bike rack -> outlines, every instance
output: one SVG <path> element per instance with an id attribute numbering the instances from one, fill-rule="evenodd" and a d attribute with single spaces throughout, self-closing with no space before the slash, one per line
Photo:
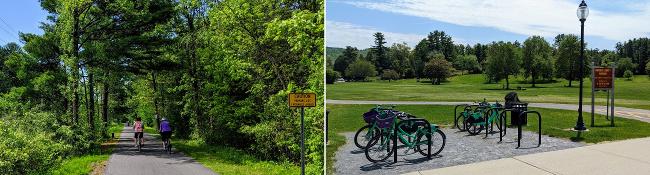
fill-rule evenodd
<path id="1" fill-rule="evenodd" d="M 486 123 L 485 130 L 485 137 L 483 138 L 487 138 L 489 133 L 488 126 L 487 126 L 489 118 L 489 116 L 493 109 L 494 110 L 503 110 L 506 108 L 500 107 L 496 107 L 494 108 L 488 109 L 485 113 L 485 125 Z M 504 127 L 505 126 L 501 124 L 501 114 L 504 112 L 500 112 L 502 113 L 499 113 L 499 122 L 500 126 Z M 493 130 L 493 125 L 490 125 L 490 129 Z M 502 131 L 500 131 L 500 137 L 502 137 L 501 134 Z M 505 130 L 504 128 L 503 130 Z"/>
<path id="2" fill-rule="evenodd" d="M 454 109 L 454 117 L 453 115 L 454 119 L 454 125 L 455 127 L 458 123 L 457 122 L 458 113 L 457 115 L 457 108 L 463 106 L 461 107 L 465 107 L 464 108 L 470 105 L 466 104 L 459 104 L 461 105 L 456 105 Z"/>
<path id="3" fill-rule="evenodd" d="M 537 147 L 539 147 L 541 144 L 541 135 L 542 120 L 541 115 L 539 112 L 535 111 L 525 111 L 520 114 L 520 116 L 525 115 L 529 113 L 537 114 L 538 118 L 538 143 Z M 522 126 L 523 125 L 518 125 L 518 143 L 517 148 L 519 148 L 521 144 Z"/>
<path id="4" fill-rule="evenodd" d="M 394 158 L 394 162 L 392 163 L 397 163 L 397 145 L 398 141 L 397 138 L 398 126 L 404 122 L 411 121 L 422 121 L 426 123 L 427 129 L 429 133 L 432 133 L 431 126 L 431 125 L 427 120 L 418 118 L 411 118 L 413 119 L 404 120 L 400 121 L 394 128 L 393 143 L 394 141 L 393 150 Z M 432 136 L 428 137 L 428 146 L 427 159 L 431 159 L 431 150 L 433 133 Z"/>

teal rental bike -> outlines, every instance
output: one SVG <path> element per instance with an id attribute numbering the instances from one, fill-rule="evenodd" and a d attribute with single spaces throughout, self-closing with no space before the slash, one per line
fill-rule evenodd
<path id="1" fill-rule="evenodd" d="M 372 162 L 379 162 L 385 160 L 393 154 L 395 150 L 393 147 L 397 143 L 392 139 L 396 137 L 407 149 L 403 152 L 406 154 L 411 150 L 419 153 L 425 156 L 429 156 L 429 139 L 431 139 L 431 150 L 430 152 L 432 156 L 438 155 L 444 148 L 446 140 L 445 134 L 441 131 L 437 125 L 433 124 L 429 125 L 422 119 L 407 118 L 406 113 L 393 113 L 395 114 L 383 119 L 377 118 L 377 127 L 381 129 L 379 134 L 374 135 L 372 139 L 368 141 L 364 151 L 367 159 Z M 398 119 L 403 121 L 398 123 Z"/>
<path id="2" fill-rule="evenodd" d="M 367 124 L 359 129 L 355 134 L 354 139 L 355 146 L 361 149 L 364 149 L 370 139 L 371 140 L 375 135 L 380 134 L 382 130 L 378 127 L 377 123 L 377 119 L 382 119 L 387 118 L 392 115 L 397 115 L 402 116 L 399 118 L 406 119 L 414 118 L 416 117 L 406 113 L 395 110 L 395 105 L 388 108 L 385 108 L 380 105 L 375 106 L 377 107 L 372 108 L 367 112 L 363 114 L 364 120 Z"/>
<path id="3" fill-rule="evenodd" d="M 500 112 L 504 109 L 502 105 L 497 102 L 493 104 L 488 103 L 484 101 L 476 108 L 470 113 L 465 113 L 469 116 L 464 122 L 465 130 L 471 135 L 475 135 L 479 134 L 484 129 L 486 130 L 486 134 L 494 131 L 494 125 L 496 125 L 499 132 L 503 129 L 501 125 L 500 118 Z"/>

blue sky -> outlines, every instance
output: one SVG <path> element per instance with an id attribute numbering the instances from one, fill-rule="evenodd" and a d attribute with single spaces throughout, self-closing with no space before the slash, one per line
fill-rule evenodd
<path id="1" fill-rule="evenodd" d="M 39 27 L 41 22 L 46 22 L 47 12 L 41 8 L 38 0 L 12 0 L 10 1 L 3 1 L 0 7 L 0 45 L 4 45 L 10 42 L 15 42 L 21 44 L 18 39 L 18 32 L 41 34 L 43 33 Z"/>
<path id="2" fill-rule="evenodd" d="M 357 1 L 327 0 L 326 5 L 326 45 L 330 47 L 343 47 L 349 45 L 357 47 L 361 49 L 370 47 L 373 43 L 372 32 L 383 32 L 389 44 L 405 42 L 412 47 L 429 33 L 434 30 L 442 30 L 452 36 L 455 43 L 469 44 L 484 43 L 495 41 L 522 41 L 533 35 L 539 35 L 544 37 L 551 43 L 554 36 L 561 33 L 574 34 L 580 35 L 580 24 L 576 16 L 576 10 L 580 0 L 465 0 L 461 1 L 455 0 L 361 0 Z M 650 37 L 650 1 L 644 0 L 613 1 L 608 0 L 591 0 L 587 1 L 590 10 L 590 14 L 585 24 L 585 40 L 590 48 L 613 49 L 616 43 L 638 37 Z"/>

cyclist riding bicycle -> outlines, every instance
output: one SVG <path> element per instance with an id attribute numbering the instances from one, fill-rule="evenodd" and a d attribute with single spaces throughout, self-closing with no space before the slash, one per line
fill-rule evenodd
<path id="1" fill-rule="evenodd" d="M 136 117 L 135 121 L 133 125 L 134 133 L 134 139 L 133 137 L 134 144 L 136 147 L 138 146 L 136 140 L 136 139 L 140 139 L 140 143 L 143 144 L 144 142 L 143 135 L 144 125 L 142 122 L 140 117 Z"/>
<path id="2" fill-rule="evenodd" d="M 172 134 L 172 130 L 169 122 L 166 118 L 162 118 L 162 122 L 161 120 L 159 131 L 161 135 L 163 143 L 163 147 L 165 147 L 165 141 L 171 142 L 170 141 L 170 140 Z"/>

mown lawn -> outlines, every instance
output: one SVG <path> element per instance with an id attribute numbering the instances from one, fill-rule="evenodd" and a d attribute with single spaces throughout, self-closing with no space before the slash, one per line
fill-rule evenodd
<path id="1" fill-rule="evenodd" d="M 647 123 L 635 120 L 620 118 L 615 118 L 616 127 L 610 127 L 608 122 L 603 115 L 595 114 L 595 127 L 590 127 L 590 113 L 583 113 L 586 124 L 589 131 L 582 133 L 580 138 L 577 138 L 577 133 L 568 129 L 575 127 L 577 116 L 577 111 L 537 108 L 528 109 L 539 111 L 542 115 L 542 134 L 577 141 L 592 143 L 646 137 L 650 137 L 650 123 Z M 328 104 L 326 108 L 330 111 L 329 116 L 328 135 L 329 145 L 327 145 L 327 172 L 332 174 L 333 170 L 334 156 L 339 147 L 345 144 L 345 137 L 336 133 L 351 132 L 355 132 L 361 127 L 365 125 L 361 115 L 375 105 L 344 105 Z M 454 106 L 424 105 L 397 105 L 396 109 L 402 111 L 407 112 L 436 124 L 440 125 L 445 128 L 450 128 L 453 123 Z M 537 119 L 533 117 L 529 117 L 528 126 L 523 128 L 526 130 L 537 132 Z"/>
<path id="2" fill-rule="evenodd" d="M 429 80 L 418 82 L 414 79 L 407 79 L 388 82 L 383 80 L 376 80 L 369 82 L 348 82 L 328 84 L 326 89 L 328 99 L 342 100 L 371 100 L 394 101 L 478 101 L 486 98 L 490 101 L 498 100 L 503 101 L 504 95 L 511 91 L 516 91 L 519 95 L 521 100 L 531 102 L 564 103 L 577 104 L 579 90 L 577 81 L 572 82 L 573 87 L 567 87 L 568 81 L 561 79 L 555 82 L 539 84 L 534 88 L 520 77 L 511 79 L 510 89 L 524 88 L 526 90 L 506 90 L 502 89 L 505 81 L 495 84 L 486 84 L 485 79 L 483 74 L 473 74 L 471 75 L 461 75 L 452 77 L 440 85 L 431 85 Z M 650 109 L 650 78 L 646 75 L 636 75 L 632 81 L 625 80 L 624 78 L 617 78 L 615 83 L 616 93 L 616 105 L 627 107 L 645 109 Z M 590 102 L 591 89 L 591 81 L 585 78 L 584 87 L 584 98 L 585 102 Z M 596 102 L 601 105 L 605 105 L 606 99 L 605 92 L 596 93 L 597 97 Z"/>

